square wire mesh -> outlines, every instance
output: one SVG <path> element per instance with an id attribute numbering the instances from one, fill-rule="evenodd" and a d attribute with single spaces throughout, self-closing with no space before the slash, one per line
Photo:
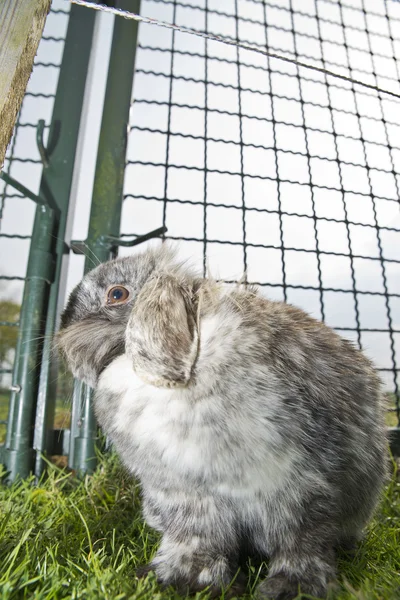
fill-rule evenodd
<path id="1" fill-rule="evenodd" d="M 168 226 L 167 238 L 179 241 L 182 256 L 191 257 L 216 277 L 228 282 L 239 280 L 246 271 L 248 281 L 260 285 L 267 296 L 297 304 L 361 346 L 377 364 L 399 420 L 400 284 L 400 102 L 396 98 L 290 63 L 184 33 L 143 24 L 140 28 L 126 170 L 122 233 L 143 234 L 161 225 Z M 142 15 L 256 45 L 265 50 L 326 69 L 400 94 L 400 2 L 379 0 L 274 0 L 142 0 Z"/>
<path id="2" fill-rule="evenodd" d="M 40 118 L 45 121 L 44 137 L 46 142 L 52 112 L 63 52 L 69 16 L 69 4 L 61 0 L 54 0 L 46 22 L 42 38 L 39 45 L 32 72 L 14 130 L 13 137 L 7 151 L 3 171 L 8 174 L 36 194 L 39 192 L 40 181 L 43 167 L 36 142 L 36 129 Z M 0 443 L 4 442 L 9 400 L 9 391 L 18 327 L 19 310 L 22 299 L 36 204 L 0 179 L 0 343 L 1 349 L 0 374 Z"/>

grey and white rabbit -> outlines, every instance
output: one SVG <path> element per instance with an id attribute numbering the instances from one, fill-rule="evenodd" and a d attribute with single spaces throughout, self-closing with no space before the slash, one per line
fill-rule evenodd
<path id="1" fill-rule="evenodd" d="M 296 307 L 261 297 L 254 288 L 227 288 L 197 276 L 176 260 L 174 252 L 165 247 L 102 264 L 86 275 L 72 293 L 62 317 L 59 345 L 74 375 L 96 388 L 94 403 L 98 421 L 115 446 L 128 470 L 141 481 L 144 517 L 149 525 L 162 533 L 160 548 L 150 566 L 162 584 L 174 584 L 178 589 L 194 591 L 210 586 L 214 593 L 231 582 L 243 553 L 269 557 L 269 576 L 257 586 L 258 598 L 293 599 L 300 591 L 320 597 L 326 595 L 328 582 L 335 578 L 335 547 L 357 542 L 376 505 L 386 476 L 386 442 L 380 381 L 370 361 L 349 342 Z"/>

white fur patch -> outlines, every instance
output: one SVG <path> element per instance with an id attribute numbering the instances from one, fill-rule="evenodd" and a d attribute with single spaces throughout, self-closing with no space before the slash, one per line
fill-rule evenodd
<path id="1" fill-rule="evenodd" d="M 113 361 L 102 374 L 99 383 L 99 389 L 121 394 L 121 400 L 114 418 L 114 431 L 128 435 L 135 447 L 160 461 L 160 469 L 167 469 L 169 477 L 180 480 L 187 477 L 191 480 L 201 478 L 213 487 L 213 491 L 241 502 L 259 492 L 269 496 L 284 486 L 291 476 L 296 455 L 287 443 L 284 451 L 275 454 L 270 447 L 279 443 L 274 430 L 269 431 L 265 421 L 258 414 L 248 415 L 248 402 L 241 412 L 236 410 L 229 414 L 225 398 L 214 395 L 195 397 L 193 388 L 175 389 L 158 388 L 145 383 L 135 375 L 126 354 Z M 134 413 L 137 408 L 140 412 L 133 420 L 128 417 Z"/>
<path id="2" fill-rule="evenodd" d="M 206 568 L 203 568 L 201 572 L 199 574 L 197 580 L 198 580 L 198 584 L 206 586 L 206 585 L 211 584 L 213 580 L 212 575 L 210 569 Z"/>

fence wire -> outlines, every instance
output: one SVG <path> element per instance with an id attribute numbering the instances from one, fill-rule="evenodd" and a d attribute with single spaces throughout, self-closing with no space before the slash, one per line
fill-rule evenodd
<path id="1" fill-rule="evenodd" d="M 167 226 L 166 238 L 179 242 L 180 256 L 194 260 L 206 272 L 229 283 L 243 278 L 259 286 L 268 297 L 299 305 L 366 350 L 380 370 L 393 411 L 390 425 L 400 425 L 399 383 L 400 321 L 400 102 L 390 96 L 293 64 L 247 50 L 142 23 L 140 27 L 126 163 L 122 235 L 144 235 L 158 227 Z M 142 0 L 141 15 L 221 36 L 352 78 L 400 94 L 400 2 L 379 0 Z M 37 120 L 50 121 L 68 21 L 69 2 L 54 0 L 7 158 L 4 171 L 37 194 L 43 169 L 36 143 Z M 34 203 L 0 181 L 0 306 L 0 341 L 7 350 L 0 363 L 0 444 L 4 437 L 13 351 L 21 301 L 35 208 Z"/>
<path id="2" fill-rule="evenodd" d="M 38 121 L 42 119 L 45 123 L 44 137 L 46 141 L 54 101 L 69 15 L 69 4 L 60 0 L 54 0 L 45 27 L 35 60 L 33 70 L 15 127 L 13 137 L 7 151 L 3 172 L 11 176 L 34 193 L 38 194 L 43 166 L 36 141 Z M 14 353 L 19 326 L 19 313 L 22 297 L 36 205 L 0 179 L 0 342 L 1 348 L 0 363 L 0 444 L 4 442 L 7 420 L 12 369 L 14 360 Z"/>
<path id="3" fill-rule="evenodd" d="M 125 199 L 122 226 L 124 235 L 140 235 L 157 226 L 168 226 L 167 238 L 179 241 L 181 256 L 191 256 L 223 281 L 234 282 L 245 273 L 248 282 L 260 285 L 267 296 L 298 304 L 364 348 L 377 364 L 399 423 L 400 281 L 400 102 L 370 89 L 249 51 L 141 23 L 137 59 L 125 181 Z M 302 0 L 223 0 L 142 0 L 143 15 L 254 45 L 394 92 L 400 93 L 400 2 L 379 0 Z"/>

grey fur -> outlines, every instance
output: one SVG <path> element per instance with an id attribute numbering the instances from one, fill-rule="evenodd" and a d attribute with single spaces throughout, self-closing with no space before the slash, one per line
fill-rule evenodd
<path id="1" fill-rule="evenodd" d="M 115 445 L 126 467 L 142 482 L 144 519 L 164 535 L 158 552 L 151 565 L 161 582 L 194 591 L 209 585 L 215 591 L 228 584 L 236 571 L 242 551 L 270 557 L 269 577 L 258 586 L 258 597 L 283 600 L 295 597 L 300 587 L 304 593 L 325 596 L 328 582 L 336 577 L 334 547 L 358 540 L 375 507 L 386 476 L 386 443 L 380 381 L 370 361 L 349 342 L 293 306 L 264 299 L 253 289 L 238 288 L 226 290 L 210 281 L 198 279 L 165 248 L 106 263 L 88 274 L 73 293 L 64 314 L 58 342 L 75 375 L 96 386 L 95 407 L 98 420 Z M 105 307 L 105 294 L 109 285 L 125 285 L 132 293 L 127 305 Z"/>

